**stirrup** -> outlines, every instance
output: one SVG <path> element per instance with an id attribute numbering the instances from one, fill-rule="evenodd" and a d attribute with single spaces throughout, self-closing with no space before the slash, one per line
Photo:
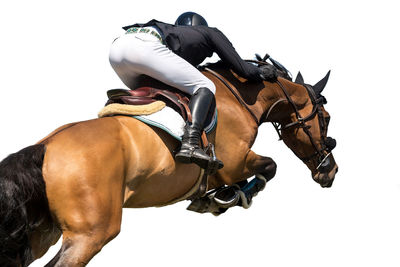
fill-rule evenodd
<path id="1" fill-rule="evenodd" d="M 229 208 L 234 206 L 239 202 L 240 198 L 239 192 L 238 194 L 239 188 L 236 186 L 227 186 L 216 192 L 213 198 L 215 202 L 219 205 L 219 207 L 225 208 Z"/>

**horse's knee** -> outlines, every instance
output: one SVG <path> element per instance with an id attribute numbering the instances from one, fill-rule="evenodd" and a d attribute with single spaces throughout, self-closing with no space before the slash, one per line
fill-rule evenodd
<path id="1" fill-rule="evenodd" d="M 275 176 L 277 168 L 277 163 L 276 165 L 275 161 L 268 157 L 265 157 L 265 163 L 264 168 L 261 172 L 261 173 L 267 180 L 268 181 L 270 180 Z"/>
<path id="2" fill-rule="evenodd" d="M 267 180 L 268 181 L 272 179 L 275 176 L 276 172 L 277 166 L 275 162 L 272 158 L 263 156 L 257 154 L 251 150 L 248 154 L 247 163 L 247 167 L 249 171 L 252 175 L 256 174 L 260 174 L 264 176 Z"/>

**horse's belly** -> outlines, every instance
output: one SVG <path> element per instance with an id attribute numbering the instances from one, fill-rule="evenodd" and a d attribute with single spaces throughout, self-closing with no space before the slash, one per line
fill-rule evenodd
<path id="1" fill-rule="evenodd" d="M 200 169 L 193 164 L 189 165 L 178 164 L 172 172 L 168 171 L 147 177 L 135 177 L 126 183 L 125 194 L 124 208 L 139 208 L 169 205 L 181 200 L 186 195 L 195 189 L 196 183 L 200 177 Z"/>

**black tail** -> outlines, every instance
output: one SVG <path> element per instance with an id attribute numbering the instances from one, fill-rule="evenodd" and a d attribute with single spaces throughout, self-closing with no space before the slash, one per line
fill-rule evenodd
<path id="1" fill-rule="evenodd" d="M 28 238 L 29 233 L 35 229 L 42 221 L 50 218 L 49 211 L 48 202 L 45 189 L 45 183 L 42 174 L 42 168 L 45 151 L 45 144 L 39 144 L 25 148 L 18 152 L 10 155 L 0 163 L 0 266 L 26 266 L 32 261 L 31 248 Z"/>

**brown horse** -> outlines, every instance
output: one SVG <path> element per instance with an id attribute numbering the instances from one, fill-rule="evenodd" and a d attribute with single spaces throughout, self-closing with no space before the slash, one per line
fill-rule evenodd
<path id="1" fill-rule="evenodd" d="M 0 163 L 0 216 L 0 266 L 25 266 L 44 255 L 51 245 L 55 244 L 62 234 L 63 240 L 61 250 L 46 266 L 85 266 L 102 247 L 119 233 L 123 207 L 136 208 L 167 205 L 185 198 L 196 184 L 201 170 L 195 165 L 178 164 L 174 159 L 174 152 L 179 145 L 178 141 L 159 129 L 127 116 L 113 116 L 65 125 L 59 128 L 36 144 L 9 156 Z M 258 155 L 251 150 L 257 134 L 258 126 L 264 122 L 274 122 L 284 142 L 310 169 L 314 180 L 324 187 L 331 186 L 338 168 L 331 153 L 333 141 L 327 135 L 329 115 L 322 106 L 325 98 L 320 94 L 327 81 L 327 76 L 313 87 L 304 83 L 300 75 L 294 82 L 281 78 L 275 83 L 250 83 L 223 67 L 216 67 L 218 73 L 224 77 L 225 83 L 208 71 L 203 72 L 217 85 L 218 126 L 208 139 L 216 145 L 216 154 L 226 165 L 209 179 L 208 188 L 212 189 L 222 185 L 231 185 L 260 173 L 268 180 L 274 177 L 277 165 L 271 158 Z M 228 89 L 227 85 L 233 88 L 234 93 Z"/>

